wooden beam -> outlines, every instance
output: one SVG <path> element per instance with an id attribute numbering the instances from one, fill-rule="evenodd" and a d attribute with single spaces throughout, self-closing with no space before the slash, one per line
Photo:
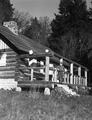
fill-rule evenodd
<path id="1" fill-rule="evenodd" d="M 54 74 L 54 82 L 57 82 L 57 69 L 55 69 Z"/>
<path id="2" fill-rule="evenodd" d="M 32 67 L 31 72 L 31 81 L 33 81 L 33 73 L 34 71 Z"/>
<path id="3" fill-rule="evenodd" d="M 85 70 L 85 86 L 87 86 L 87 70 Z"/>
<path id="4" fill-rule="evenodd" d="M 78 72 L 79 80 L 78 84 L 79 83 L 80 86 L 81 82 L 81 67 L 78 67 Z"/>
<path id="5" fill-rule="evenodd" d="M 45 81 L 49 81 L 49 64 L 50 60 L 49 56 L 46 56 L 46 61 L 45 65 L 46 63 L 45 72 Z"/>
<path id="6" fill-rule="evenodd" d="M 36 53 L 32 54 L 31 55 L 29 54 L 23 54 L 18 57 L 20 58 L 36 58 L 48 56 L 52 56 L 52 54 L 50 53 L 41 53 L 37 54 Z"/>
<path id="7" fill-rule="evenodd" d="M 73 63 L 71 63 L 70 66 L 70 75 L 71 73 L 70 78 L 70 84 L 73 84 Z"/>
<path id="8" fill-rule="evenodd" d="M 67 73 L 67 79 L 66 83 L 69 84 L 69 81 L 70 73 Z"/>
<path id="9" fill-rule="evenodd" d="M 71 84 L 63 83 L 63 84 L 55 82 L 48 81 L 44 81 L 40 80 L 42 81 L 31 81 L 33 82 L 29 81 L 18 81 L 18 87 L 30 87 L 36 85 L 34 86 L 41 87 L 48 87 L 52 88 L 52 84 L 57 85 L 57 84 L 62 85 L 76 86 L 83 87 L 83 86 L 86 87 L 83 85 Z"/>

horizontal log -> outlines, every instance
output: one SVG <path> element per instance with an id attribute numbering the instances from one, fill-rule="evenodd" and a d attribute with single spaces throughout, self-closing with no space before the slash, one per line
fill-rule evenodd
<path id="1" fill-rule="evenodd" d="M 43 80 L 39 81 L 41 80 L 36 81 L 38 80 L 33 81 L 29 81 L 27 80 L 25 81 L 18 81 L 18 86 L 21 87 L 28 87 L 35 86 L 40 87 L 38 86 L 46 87 L 47 85 L 47 87 L 51 86 L 52 88 L 52 84 L 56 85 L 59 84 L 64 85 L 73 86 L 86 87 L 85 85 L 81 85 L 73 84 L 61 83 L 48 81 Z"/>
<path id="2" fill-rule="evenodd" d="M 15 67 L 17 66 L 0 66 L 0 71 L 4 71 L 9 70 L 7 71 L 11 70 L 15 70 Z"/>
<path id="3" fill-rule="evenodd" d="M 32 58 L 43 57 L 48 56 L 52 56 L 52 54 L 50 53 L 39 54 L 35 54 L 35 53 L 31 55 L 29 54 L 27 54 L 19 55 L 18 58 Z"/>
<path id="4" fill-rule="evenodd" d="M 40 69 L 38 70 L 42 69 L 45 69 L 45 66 L 41 67 L 28 67 L 28 69 Z"/>
<path id="5" fill-rule="evenodd" d="M 15 79 L 15 75 L 7 76 L 9 75 L 5 76 L 0 76 L 0 79 L 4 79 L 2 80 L 7 79 Z"/>
<path id="6" fill-rule="evenodd" d="M 6 63 L 6 66 L 16 66 L 16 63 L 18 62 L 9 62 L 11 63 Z"/>

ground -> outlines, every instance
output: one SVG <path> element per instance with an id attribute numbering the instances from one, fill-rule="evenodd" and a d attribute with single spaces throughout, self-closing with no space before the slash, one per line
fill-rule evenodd
<path id="1" fill-rule="evenodd" d="M 47 96 L 41 93 L 37 92 L 18 92 L 11 90 L 13 91 L 6 90 L 8 91 L 2 90 L 0 90 L 0 120 L 92 120 L 92 96 L 85 95 L 77 96 L 68 96 L 64 94 L 62 94 L 56 90 L 54 90 L 52 91 L 50 96 Z"/>

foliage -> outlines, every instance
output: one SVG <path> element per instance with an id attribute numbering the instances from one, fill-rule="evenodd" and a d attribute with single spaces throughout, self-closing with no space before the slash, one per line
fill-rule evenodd
<path id="1" fill-rule="evenodd" d="M 30 25 L 33 18 L 28 12 L 24 13 L 25 12 L 20 12 L 17 10 L 15 10 L 13 14 L 13 19 L 17 24 L 18 25 L 19 33 L 24 33 L 24 30 Z"/>
<path id="2" fill-rule="evenodd" d="M 54 18 L 51 24 L 52 29 L 52 33 L 48 41 L 49 41 L 50 46 L 54 51 L 59 53 L 64 56 L 72 59 L 76 59 L 77 57 L 77 61 L 80 61 L 83 56 L 85 55 L 85 51 L 87 51 L 88 47 L 88 33 L 90 33 L 92 32 L 91 27 L 92 29 L 92 23 L 91 16 L 92 14 L 90 14 L 91 12 L 91 10 L 87 10 L 86 2 L 83 0 L 61 0 L 58 8 L 59 12 L 58 14 L 55 14 L 55 20 Z"/>
<path id="3" fill-rule="evenodd" d="M 21 12 L 20 12 L 16 10 L 15 9 L 13 16 L 13 20 L 17 22 L 20 35 L 21 34 L 23 34 L 28 37 L 34 40 L 39 42 L 44 45 L 48 45 L 47 39 L 51 32 L 50 20 L 49 19 L 46 15 L 46 17 L 40 17 L 38 20 L 37 17 L 33 18 L 29 13 Z"/>
<path id="4" fill-rule="evenodd" d="M 48 45 L 48 43 L 47 39 L 49 36 L 51 32 L 51 28 L 50 23 L 51 23 L 48 17 L 47 16 L 45 17 L 40 17 L 39 22 L 41 26 L 40 35 L 40 42 L 45 45 Z"/>
<path id="5" fill-rule="evenodd" d="M 25 29 L 24 35 L 34 40 L 38 40 L 39 41 L 40 30 L 41 26 L 37 18 L 35 17 L 33 20 L 32 18 L 31 25 Z"/>
<path id="6" fill-rule="evenodd" d="M 48 17 L 40 17 L 39 21 L 36 17 L 33 19 L 32 18 L 31 24 L 25 29 L 24 34 L 26 36 L 32 39 L 41 43 L 41 44 L 48 45 L 47 40 L 48 37 L 51 31 L 50 22 Z"/>
<path id="7" fill-rule="evenodd" d="M 10 0 L 0 0 L 0 23 L 1 25 L 4 21 L 8 21 L 11 20 L 13 13 L 14 10 L 12 6 L 13 6 L 10 2 Z"/>

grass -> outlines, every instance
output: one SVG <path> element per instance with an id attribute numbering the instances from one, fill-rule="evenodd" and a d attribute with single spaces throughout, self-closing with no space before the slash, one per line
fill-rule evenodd
<path id="1" fill-rule="evenodd" d="M 46 96 L 38 92 L 32 92 L 26 93 L 28 92 L 22 92 L 10 91 L 0 90 L 0 120 L 91 120 L 92 118 L 92 96 L 88 96 L 72 97 L 74 96 L 69 97 L 60 93 L 56 91 L 52 91 L 51 95 L 50 96 Z"/>

